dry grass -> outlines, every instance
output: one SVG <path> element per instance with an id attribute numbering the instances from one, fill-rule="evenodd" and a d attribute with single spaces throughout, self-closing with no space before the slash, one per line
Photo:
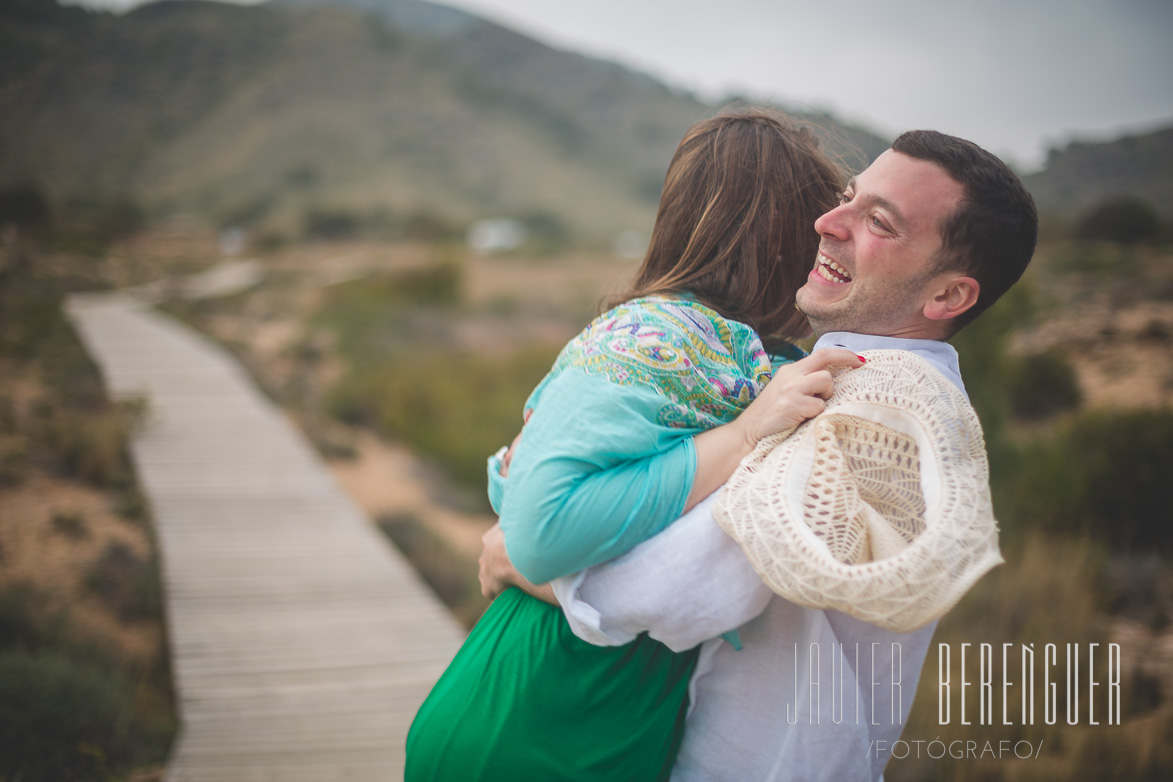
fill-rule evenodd
<path id="1" fill-rule="evenodd" d="M 0 777 L 7 779 L 121 779 L 138 766 L 158 767 L 176 730 L 157 576 L 149 527 L 126 455 L 127 439 L 139 411 L 106 400 L 99 377 L 62 315 L 59 302 L 66 291 L 95 284 L 92 260 L 49 254 L 35 247 L 0 248 L 0 728 L 5 746 L 0 755 Z"/>
<path id="2" fill-rule="evenodd" d="M 1123 639 L 1105 609 L 1103 574 L 1106 553 L 1088 540 L 1061 539 L 1032 531 L 1005 554 L 1007 562 L 986 576 L 939 625 L 924 668 L 911 715 L 903 736 L 906 741 L 976 742 L 979 755 L 988 740 L 996 750 L 1002 740 L 1012 749 L 1001 757 L 927 759 L 923 744 L 920 759 L 892 760 L 884 778 L 895 781 L 928 780 L 947 782 L 1137 779 L 1165 779 L 1173 769 L 1173 749 L 1166 740 L 1173 727 L 1173 692 L 1146 674 L 1142 664 L 1144 647 L 1134 637 Z M 1077 726 L 1066 725 L 1066 685 L 1058 683 L 1057 724 L 1044 724 L 1043 649 L 1049 643 L 1057 644 L 1057 676 L 1066 675 L 1066 644 L 1080 644 L 1082 685 Z M 971 684 L 981 681 L 979 644 L 990 644 L 993 651 L 993 725 L 980 725 L 978 686 L 970 686 L 964 716 L 972 725 L 961 725 L 961 644 L 968 643 L 965 677 Z M 1121 685 L 1122 725 L 1107 725 L 1107 643 L 1121 643 Z M 1032 644 L 1035 656 L 1035 711 L 1033 725 L 1022 720 L 1021 645 Z M 940 710 L 938 644 L 948 644 L 951 656 L 950 723 L 939 725 Z M 1086 685 L 1090 671 L 1086 655 L 1090 644 L 1097 642 L 1095 719 L 1102 724 L 1091 726 Z M 1008 659 L 1010 687 L 1006 710 L 1011 726 L 1002 725 L 1002 643 L 1013 643 Z M 1012 755 L 1018 741 L 1030 742 L 1039 755 L 1022 760 Z M 1149 630 L 1150 639 L 1160 640 L 1162 632 Z"/>

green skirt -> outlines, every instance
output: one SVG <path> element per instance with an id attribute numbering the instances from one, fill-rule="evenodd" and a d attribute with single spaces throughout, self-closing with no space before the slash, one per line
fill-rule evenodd
<path id="1" fill-rule="evenodd" d="M 501 782 L 575 780 L 667 780 L 680 743 L 687 706 L 687 687 L 696 659 L 696 649 L 677 654 L 645 635 L 622 647 L 594 647 L 573 635 L 560 609 L 510 588 L 492 603 L 418 711 L 407 738 L 406 782 Z"/>

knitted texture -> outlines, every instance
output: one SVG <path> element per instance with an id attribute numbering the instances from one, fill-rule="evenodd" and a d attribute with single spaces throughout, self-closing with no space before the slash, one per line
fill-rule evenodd
<path id="1" fill-rule="evenodd" d="M 992 512 L 984 441 L 977 416 L 963 394 L 931 364 L 911 352 L 895 350 L 867 351 L 865 367 L 839 371 L 826 411 L 795 429 L 763 440 L 733 474 L 715 508 L 716 520 L 739 544 L 765 583 L 786 600 L 812 608 L 837 610 L 893 631 L 909 632 L 945 614 L 984 573 L 1002 561 L 998 548 L 998 528 Z"/>

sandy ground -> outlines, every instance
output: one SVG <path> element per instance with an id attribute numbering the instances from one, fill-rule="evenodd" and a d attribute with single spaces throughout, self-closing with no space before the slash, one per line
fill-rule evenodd
<path id="1" fill-rule="evenodd" d="M 429 481 L 424 467 L 411 451 L 401 445 L 386 442 L 367 432 L 358 432 L 354 444 L 358 456 L 352 460 L 336 460 L 328 463 L 334 476 L 355 501 L 374 519 L 386 514 L 406 514 L 417 518 L 449 542 L 459 551 L 475 560 L 481 552 L 480 537 L 497 521 L 493 515 L 462 513 L 442 505 L 429 496 Z"/>
<path id="2" fill-rule="evenodd" d="M 84 580 L 110 543 L 125 544 L 141 560 L 149 557 L 150 544 L 145 527 L 117 516 L 110 508 L 111 495 L 81 485 L 53 478 L 32 471 L 21 484 L 0 491 L 0 517 L 6 522 L 0 525 L 0 584 L 31 584 L 48 597 L 50 610 L 68 610 L 75 625 L 82 633 L 105 643 L 113 643 L 125 656 L 144 662 L 152 660 L 162 649 L 162 628 L 155 622 L 123 622 L 87 588 Z M 62 530 L 53 520 L 58 515 L 76 518 L 81 531 L 73 534 Z"/>
<path id="3" fill-rule="evenodd" d="M 1093 407 L 1151 408 L 1173 406 L 1173 362 L 1169 359 L 1173 346 L 1173 301 L 1137 302 L 1125 308 L 1112 307 L 1109 303 L 1092 304 L 1050 319 L 1030 331 L 1018 335 L 1011 347 L 1019 353 L 1032 353 L 1056 348 L 1065 353 L 1074 367 L 1087 405 Z"/>

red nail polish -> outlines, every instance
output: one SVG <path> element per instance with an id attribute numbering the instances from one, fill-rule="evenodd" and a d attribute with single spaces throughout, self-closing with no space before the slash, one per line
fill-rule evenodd
<path id="1" fill-rule="evenodd" d="M 865 359 L 862 355 L 858 355 L 857 353 L 857 357 L 862 363 L 866 363 L 866 357 Z"/>

